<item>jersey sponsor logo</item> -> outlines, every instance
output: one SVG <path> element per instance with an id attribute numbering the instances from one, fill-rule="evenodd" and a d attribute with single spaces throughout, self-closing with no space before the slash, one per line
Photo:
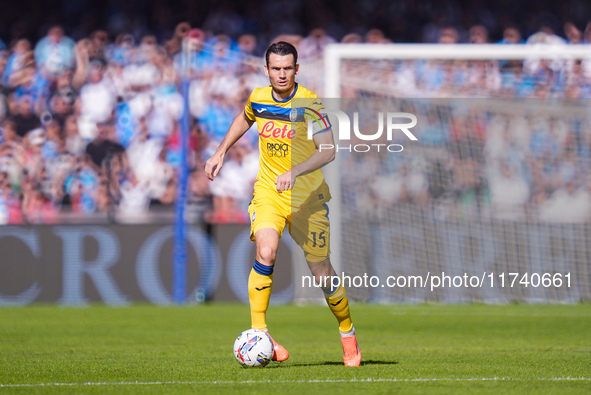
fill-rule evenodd
<path id="1" fill-rule="evenodd" d="M 267 143 L 267 155 L 270 157 L 287 157 L 289 154 L 289 145 L 285 143 Z"/>
<path id="2" fill-rule="evenodd" d="M 256 110 L 259 114 L 264 112 L 267 111 L 266 108 L 262 108 L 260 109 L 256 109 Z"/>
<path id="3" fill-rule="evenodd" d="M 296 130 L 292 129 L 288 129 L 288 125 L 285 123 L 281 129 L 278 124 L 277 126 L 274 121 L 267 121 L 263 126 L 259 135 L 264 138 L 279 138 L 292 140 L 296 134 Z"/>

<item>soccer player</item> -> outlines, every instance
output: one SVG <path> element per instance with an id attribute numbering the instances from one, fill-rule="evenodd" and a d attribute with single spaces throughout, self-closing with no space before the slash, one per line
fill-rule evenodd
<path id="1" fill-rule="evenodd" d="M 343 349 L 343 357 L 345 366 L 360 366 L 361 356 L 350 315 L 347 293 L 340 281 L 324 283 L 320 279 L 337 276 L 329 260 L 329 223 L 327 202 L 332 198 L 320 169 L 334 159 L 334 149 L 320 149 L 316 147 L 335 147 L 332 131 L 323 105 L 314 93 L 295 82 L 295 77 L 298 73 L 297 52 L 294 46 L 286 42 L 276 42 L 267 49 L 264 70 L 270 81 L 270 86 L 255 89 L 251 94 L 243 112 L 235 118 L 219 147 L 205 165 L 205 171 L 210 181 L 218 174 L 224 162 L 224 157 L 232 145 L 256 122 L 259 130 L 260 167 L 254 189 L 254 196 L 249 208 L 251 223 L 251 240 L 256 242 L 256 258 L 248 280 L 252 328 L 267 331 L 266 315 L 272 290 L 274 265 L 281 235 L 287 225 L 294 241 L 303 249 L 310 270 L 321 285 L 329 307 L 338 321 Z M 273 361 L 285 361 L 289 356 L 288 351 L 273 339 L 274 348 Z M 307 139 L 307 119 L 313 119 L 313 139 Z"/>

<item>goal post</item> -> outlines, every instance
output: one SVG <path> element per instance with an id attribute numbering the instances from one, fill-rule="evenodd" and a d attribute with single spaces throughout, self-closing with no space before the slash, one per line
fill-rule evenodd
<path id="1" fill-rule="evenodd" d="M 324 50 L 322 101 L 341 100 L 350 107 L 376 110 L 370 117 L 359 116 L 361 130 L 376 132 L 376 125 L 367 119 L 391 110 L 397 114 L 415 111 L 417 143 L 398 136 L 394 142 L 404 145 L 404 154 L 351 152 L 337 153 L 335 161 L 323 169 L 331 190 L 331 259 L 338 274 L 377 276 L 382 287 L 352 286 L 352 298 L 377 302 L 473 301 L 496 302 L 520 301 L 535 302 L 572 302 L 591 299 L 591 243 L 591 178 L 589 174 L 591 130 L 588 114 L 590 93 L 580 80 L 591 81 L 591 49 L 590 45 L 410 44 L 330 44 Z M 348 185 L 351 169 L 367 172 L 357 175 L 358 185 Z M 524 68 L 521 75 L 504 69 L 510 62 Z M 387 276 L 402 281 L 397 287 L 383 286 Z M 511 286 L 507 280 L 510 272 L 520 276 Z M 406 77 L 411 78 L 416 89 L 408 92 Z M 358 138 L 359 147 L 370 145 L 363 135 Z M 421 89 L 430 84 L 441 84 L 438 90 Z"/>

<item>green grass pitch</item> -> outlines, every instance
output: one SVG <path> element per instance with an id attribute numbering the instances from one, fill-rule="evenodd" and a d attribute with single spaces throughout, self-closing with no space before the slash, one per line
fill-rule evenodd
<path id="1" fill-rule="evenodd" d="M 352 311 L 364 360 L 359 368 L 342 367 L 342 353 L 335 320 L 326 306 L 272 306 L 267 317 L 271 332 L 292 354 L 285 363 L 272 363 L 266 368 L 242 368 L 234 359 L 232 348 L 235 337 L 250 325 L 248 306 L 235 304 L 209 304 L 184 307 L 133 306 L 112 308 L 101 306 L 70 308 L 50 306 L 0 308 L 0 393 L 109 393 L 113 394 L 140 393 L 277 393 L 281 394 L 324 393 L 368 394 L 385 393 L 576 393 L 591 393 L 591 305 L 398 305 L 384 306 L 353 304 Z"/>

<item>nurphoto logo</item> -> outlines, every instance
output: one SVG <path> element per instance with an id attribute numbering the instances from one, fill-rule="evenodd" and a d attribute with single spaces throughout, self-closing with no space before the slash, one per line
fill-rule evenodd
<path id="1" fill-rule="evenodd" d="M 351 131 L 358 140 L 369 141 L 374 141 L 377 143 L 346 144 L 320 144 L 319 151 L 336 149 L 336 152 L 342 151 L 355 152 L 364 152 L 386 150 L 393 153 L 402 152 L 404 148 L 401 144 L 394 143 L 390 144 L 380 143 L 376 142 L 381 139 L 385 128 L 387 141 L 391 143 L 395 132 L 402 132 L 410 141 L 418 141 L 417 137 L 409 130 L 417 125 L 417 117 L 411 113 L 401 112 L 389 112 L 385 113 L 381 112 L 377 113 L 378 123 L 378 130 L 375 132 L 361 131 L 359 125 L 359 112 L 353 112 L 353 126 L 351 129 L 351 122 L 348 115 L 344 112 L 339 110 L 326 110 L 323 116 L 332 115 L 337 119 L 338 125 L 338 131 L 337 142 L 346 142 L 351 140 Z M 310 119 L 307 126 L 308 139 L 312 139 L 314 131 L 314 122 L 318 122 L 318 120 Z"/>

